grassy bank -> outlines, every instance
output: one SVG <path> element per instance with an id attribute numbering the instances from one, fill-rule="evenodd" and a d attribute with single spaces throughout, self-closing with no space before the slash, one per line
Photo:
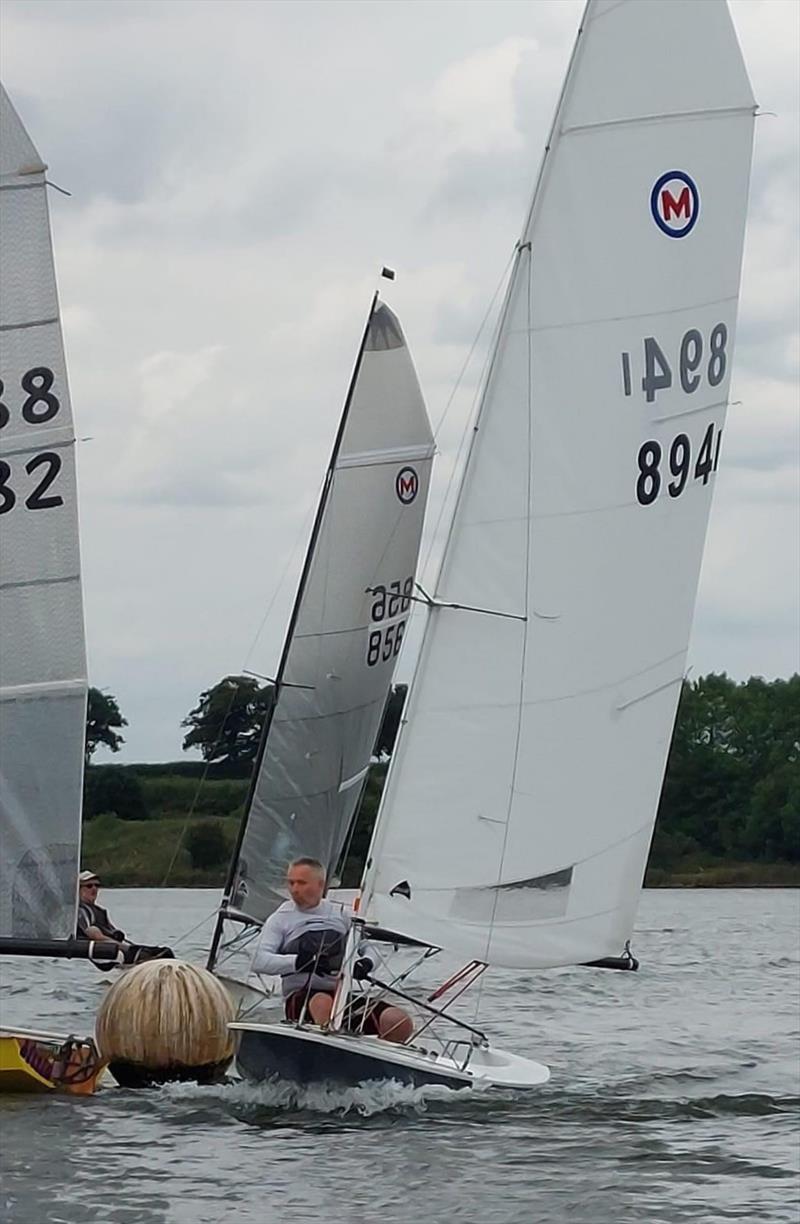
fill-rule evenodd
<path id="1" fill-rule="evenodd" d="M 249 787 L 247 776 L 231 776 L 230 768 L 212 766 L 208 771 L 200 762 L 183 762 L 170 765 L 139 765 L 92 768 L 92 799 L 98 814 L 84 821 L 83 863 L 101 874 L 105 883 L 121 886 L 222 886 Z M 738 887 L 800 887 L 800 863 L 724 860 L 709 854 L 664 852 L 657 835 L 645 881 L 647 887 L 723 888 Z M 385 763 L 372 767 L 343 875 L 343 884 L 357 887 L 386 773 Z M 219 852 L 197 866 L 190 851 L 195 831 L 215 826 Z"/>
<path id="2" fill-rule="evenodd" d="M 664 887 L 673 888 L 743 888 L 800 887 L 800 864 L 759 862 L 729 863 L 720 862 L 711 865 L 683 864 L 668 870 L 663 868 L 649 868 L 646 877 L 644 886 L 654 888 Z"/>
<path id="3" fill-rule="evenodd" d="M 105 885 L 128 886 L 222 887 L 229 856 L 225 854 L 217 866 L 203 869 L 193 867 L 182 833 L 186 824 L 185 816 L 139 821 L 121 820 L 112 815 L 102 815 L 84 825 L 82 857 L 83 865 L 98 873 Z M 213 822 L 223 829 L 229 848 L 233 844 L 239 822 L 235 817 L 222 817 Z"/>
<path id="4" fill-rule="evenodd" d="M 203 869 L 193 867 L 186 845 L 186 835 L 197 822 L 209 823 L 208 815 L 186 821 L 186 813 L 141 821 L 121 820 L 112 815 L 102 815 L 84 825 L 83 863 L 100 874 L 106 885 L 128 886 L 221 887 L 238 826 L 238 816 L 224 816 L 210 819 L 223 830 L 228 849 L 216 866 Z M 649 868 L 645 883 L 650 888 L 739 888 L 800 887 L 800 864 L 774 863 L 717 863 L 712 865 L 684 864 L 671 869 Z M 354 865 L 349 883 L 357 884 L 358 872 Z"/>

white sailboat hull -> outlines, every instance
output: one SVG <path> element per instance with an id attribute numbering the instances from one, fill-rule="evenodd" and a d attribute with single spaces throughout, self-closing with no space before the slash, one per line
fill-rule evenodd
<path id="1" fill-rule="evenodd" d="M 239 1034 L 237 1068 L 245 1079 L 257 1083 L 276 1078 L 304 1085 L 323 1083 L 351 1087 L 367 1082 L 393 1080 L 414 1086 L 440 1085 L 456 1089 L 468 1087 L 491 1087 L 529 1089 L 541 1086 L 550 1079 L 550 1071 L 545 1065 L 490 1046 L 472 1048 L 467 1061 L 463 1046 L 454 1056 L 420 1046 L 395 1044 L 367 1035 L 327 1032 L 316 1027 L 277 1023 L 252 1023 L 236 1022 L 228 1026 Z"/>

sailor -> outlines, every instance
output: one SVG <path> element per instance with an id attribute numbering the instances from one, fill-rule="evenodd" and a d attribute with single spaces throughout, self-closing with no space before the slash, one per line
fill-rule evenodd
<path id="1" fill-rule="evenodd" d="M 296 1022 L 303 1015 L 322 1027 L 330 1021 L 338 975 L 352 918 L 343 907 L 325 898 L 326 870 L 317 859 L 302 856 L 289 864 L 287 878 L 290 899 L 278 907 L 265 922 L 253 963 L 253 970 L 258 973 L 281 976 L 286 1018 Z M 413 1033 L 412 1020 L 402 1009 L 379 1001 L 369 1003 L 361 996 L 350 1005 L 350 1027 L 395 1042 L 406 1042 Z M 353 964 L 353 978 L 361 981 L 373 970 L 373 961 L 363 955 Z"/>
<path id="2" fill-rule="evenodd" d="M 115 927 L 106 910 L 97 903 L 97 896 L 100 885 L 99 877 L 90 870 L 83 870 L 79 876 L 79 903 L 77 919 L 76 938 L 117 944 L 122 951 L 127 964 L 133 964 L 156 957 L 171 958 L 175 955 L 170 948 L 134 944 L 127 940 L 124 932 Z"/>

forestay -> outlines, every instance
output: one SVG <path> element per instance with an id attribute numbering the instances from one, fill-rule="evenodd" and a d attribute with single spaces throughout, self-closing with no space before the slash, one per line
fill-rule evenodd
<path id="1" fill-rule="evenodd" d="M 370 920 L 497 965 L 530 967 L 577 963 L 619 952 L 631 929 L 656 812 L 685 661 L 710 503 L 720 456 L 730 376 L 751 154 L 754 103 L 725 0 L 589 0 L 522 239 L 435 598 L 488 610 L 432 609 L 373 844 L 362 910 Z"/>
<path id="2" fill-rule="evenodd" d="M 329 473 L 279 677 L 277 699 L 267 733 L 230 896 L 230 905 L 261 921 L 285 898 L 285 870 L 292 856 L 310 855 L 335 868 L 362 790 L 409 615 L 434 446 L 430 426 L 411 357 L 397 319 L 385 304 L 377 304 L 371 312 Z"/>
<path id="3" fill-rule="evenodd" d="M 74 934 L 80 830 L 87 680 L 80 573 L 73 427 L 62 341 L 49 223 L 44 165 L 3 89 L 0 98 L 0 374 L 3 383 L 0 410 L 0 935 L 26 937 L 66 937 Z"/>

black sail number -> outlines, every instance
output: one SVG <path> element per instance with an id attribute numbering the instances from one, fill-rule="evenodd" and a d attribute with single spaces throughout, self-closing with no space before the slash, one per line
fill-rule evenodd
<path id="1" fill-rule="evenodd" d="M 672 440 L 666 453 L 666 461 L 672 480 L 667 480 L 666 489 L 671 498 L 679 498 L 684 491 L 690 478 L 705 485 L 718 467 L 722 435 L 722 429 L 711 422 L 707 427 L 695 456 L 694 468 L 692 468 L 693 450 L 691 441 L 687 433 L 679 433 Z M 652 505 L 662 490 L 661 462 L 665 452 L 660 443 L 651 439 L 641 444 L 637 457 L 636 498 L 642 506 Z"/>
<path id="2" fill-rule="evenodd" d="M 0 394 L 3 398 L 0 402 L 0 430 L 9 424 L 13 411 L 19 411 L 24 421 L 29 425 L 40 425 L 51 421 L 61 409 L 61 402 L 53 390 L 56 375 L 47 365 L 29 368 L 20 378 L 20 388 L 25 394 L 20 401 L 6 382 L 0 379 Z"/>
<path id="3" fill-rule="evenodd" d="M 24 470 L 28 477 L 35 478 L 34 486 L 21 503 L 26 508 L 33 511 L 54 508 L 64 504 L 64 499 L 60 494 L 50 491 L 62 468 L 61 456 L 55 452 L 41 452 L 28 461 L 24 466 Z M 18 496 L 22 496 L 18 479 L 14 475 L 8 462 L 0 460 L 0 515 L 10 512 L 18 503 Z"/>
<path id="4" fill-rule="evenodd" d="M 30 424 L 40 424 L 49 421 L 58 413 L 60 406 L 59 400 L 52 392 L 54 377 L 53 371 L 46 366 L 30 368 L 21 378 L 21 386 L 29 395 L 22 405 L 22 417 Z"/>
<path id="5" fill-rule="evenodd" d="M 30 475 L 44 468 L 36 487 L 25 500 L 25 504 L 28 509 L 35 510 L 45 509 L 63 505 L 63 498 L 58 494 L 47 494 L 49 490 L 59 473 L 62 465 L 60 456 L 54 452 L 44 452 L 39 454 L 25 465 L 25 471 Z"/>
<path id="6" fill-rule="evenodd" d="M 725 323 L 719 322 L 713 326 L 708 337 L 707 348 L 701 331 L 694 327 L 687 330 L 681 338 L 678 355 L 678 373 L 681 390 L 688 395 L 695 393 L 705 377 L 710 387 L 715 388 L 723 381 L 728 366 L 727 345 L 729 332 Z M 655 336 L 643 337 L 641 356 L 641 387 L 647 403 L 654 403 L 659 392 L 669 390 L 673 385 L 674 349 L 672 358 Z M 635 351 L 621 352 L 623 393 L 627 398 L 633 394 L 633 374 L 638 356 Z"/>
<path id="7" fill-rule="evenodd" d="M 16 503 L 16 495 L 9 483 L 11 475 L 11 470 L 10 466 L 7 462 L 0 460 L 0 515 L 10 512 Z"/>
<path id="8" fill-rule="evenodd" d="M 387 662 L 399 653 L 402 643 L 406 624 L 406 620 L 400 620 L 373 630 L 369 633 L 366 662 L 371 668 L 381 662 Z"/>

